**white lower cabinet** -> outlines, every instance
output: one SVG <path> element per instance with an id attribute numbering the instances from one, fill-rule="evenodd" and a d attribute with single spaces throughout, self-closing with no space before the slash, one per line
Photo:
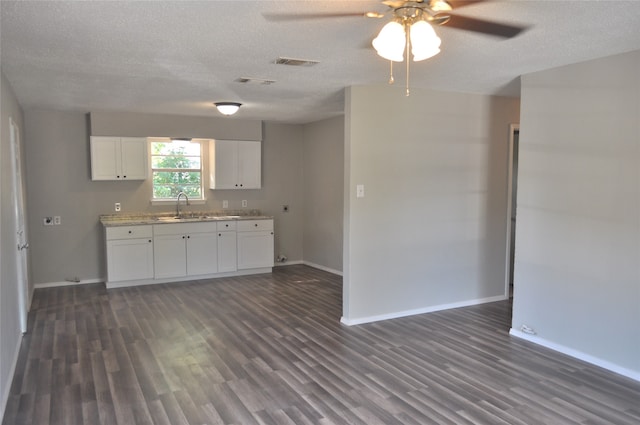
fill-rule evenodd
<path id="1" fill-rule="evenodd" d="M 205 222 L 201 223 L 186 223 L 153 225 L 154 237 L 154 270 L 155 278 L 169 278 L 210 274 L 218 272 L 217 261 L 217 228 L 215 222 Z"/>
<path id="2" fill-rule="evenodd" d="M 218 231 L 217 236 L 217 248 L 218 268 L 218 272 L 233 272 L 237 270 L 237 250 L 236 227 L 235 222 L 230 221 L 228 222 L 219 222 L 217 226 Z"/>
<path id="3" fill-rule="evenodd" d="M 274 267 L 274 243 L 273 220 L 243 220 L 238 222 L 237 227 L 237 252 L 238 270 L 270 267 Z"/>
<path id="4" fill-rule="evenodd" d="M 252 273 L 252 268 L 257 272 L 264 272 L 274 266 L 274 242 L 273 219 L 257 219 L 255 220 L 233 220 L 106 227 L 107 267 L 107 287 L 126 286 L 138 284 L 196 279 L 201 275 L 208 278 L 223 274 L 228 275 Z"/>
<path id="5" fill-rule="evenodd" d="M 152 226 L 126 226 L 126 227 L 106 228 L 107 272 L 107 280 L 113 282 L 119 282 L 133 280 L 149 279 L 154 277 Z"/>

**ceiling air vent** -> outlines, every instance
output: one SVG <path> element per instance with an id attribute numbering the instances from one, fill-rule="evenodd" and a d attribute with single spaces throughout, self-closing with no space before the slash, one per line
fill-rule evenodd
<path id="1" fill-rule="evenodd" d="M 258 78 L 246 77 L 240 77 L 233 81 L 244 84 L 264 85 L 268 85 L 272 84 L 276 82 L 275 80 L 262 79 Z"/>
<path id="2" fill-rule="evenodd" d="M 319 63 L 319 61 L 300 59 L 280 57 L 275 60 L 275 64 L 281 65 L 298 66 L 304 66 L 308 67 L 313 66 Z"/>

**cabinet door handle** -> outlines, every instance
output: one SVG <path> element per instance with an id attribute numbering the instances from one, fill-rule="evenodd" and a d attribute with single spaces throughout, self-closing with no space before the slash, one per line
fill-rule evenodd
<path id="1" fill-rule="evenodd" d="M 183 234 L 182 239 L 185 239 L 185 236 Z"/>
<path id="2" fill-rule="evenodd" d="M 271 232 L 271 235 L 275 234 L 273 233 L 275 232 Z"/>
<path id="3" fill-rule="evenodd" d="M 254 224 L 255 227 L 259 227 L 258 226 L 257 222 L 256 224 Z"/>
<path id="4" fill-rule="evenodd" d="M 130 230 L 127 232 L 130 234 L 134 233 Z"/>
<path id="5" fill-rule="evenodd" d="M 150 239 L 147 241 L 150 243 L 153 241 Z"/>
<path id="6" fill-rule="evenodd" d="M 219 233 L 219 237 L 221 237 L 221 233 Z"/>
<path id="7" fill-rule="evenodd" d="M 191 238 L 189 237 L 191 236 L 187 236 L 187 239 Z"/>
<path id="8" fill-rule="evenodd" d="M 124 175 L 123 178 L 126 178 L 128 176 Z"/>

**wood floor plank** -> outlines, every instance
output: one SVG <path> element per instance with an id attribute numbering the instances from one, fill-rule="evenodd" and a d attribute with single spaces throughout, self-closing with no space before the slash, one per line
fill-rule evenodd
<path id="1" fill-rule="evenodd" d="M 342 287 L 341 277 L 303 265 L 278 267 L 270 274 L 106 290 L 102 283 L 36 290 L 2 425 L 45 425 L 49 424 L 128 425 L 148 424 L 229 425 L 444 424 L 575 425 L 640 423 L 640 383 L 508 335 L 512 305 L 505 301 L 349 327 L 341 325 Z"/>

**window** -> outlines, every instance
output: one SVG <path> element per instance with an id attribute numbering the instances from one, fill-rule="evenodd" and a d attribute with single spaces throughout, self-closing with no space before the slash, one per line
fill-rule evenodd
<path id="1" fill-rule="evenodd" d="M 174 200 L 180 192 L 184 192 L 190 199 L 203 200 L 202 171 L 202 147 L 199 141 L 172 139 L 151 139 L 150 144 L 153 190 L 152 200 Z"/>

